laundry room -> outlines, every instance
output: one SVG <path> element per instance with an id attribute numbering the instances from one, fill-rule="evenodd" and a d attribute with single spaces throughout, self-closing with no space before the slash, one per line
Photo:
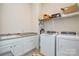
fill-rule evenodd
<path id="1" fill-rule="evenodd" d="M 40 52 L 44 54 L 44 55 L 48 55 L 52 56 L 50 55 L 57 56 L 78 56 L 78 50 L 79 48 L 77 47 L 79 42 L 78 39 L 79 39 L 78 34 L 79 36 L 79 9 L 78 9 L 75 11 L 75 9 L 73 9 L 73 6 L 77 6 L 77 8 L 79 8 L 79 6 L 75 4 L 71 3 L 66 3 L 68 4 L 62 3 L 52 3 L 54 4 L 50 3 L 46 3 L 48 4 L 42 4 L 42 11 L 43 17 L 41 18 L 44 18 L 40 20 L 40 25 L 41 23 L 40 27 L 41 29 L 40 33 L 41 31 L 40 40 Z M 73 10 L 74 10 L 74 11 L 70 11 L 70 9 Z M 55 8 L 53 7 L 56 6 Z M 68 9 L 65 9 L 66 8 Z"/>
<path id="2" fill-rule="evenodd" d="M 79 20 L 79 15 L 78 14 L 74 14 L 74 12 L 67 14 L 65 14 L 64 18 L 63 16 L 60 18 L 53 18 L 48 21 L 44 22 L 45 27 L 44 25 L 44 27 L 46 31 L 68 31 L 75 32 L 79 32 L 79 28 L 78 30 L 79 26 L 77 25 L 79 25 L 78 21 L 79 22 L 78 18 Z M 68 6 L 72 6 L 73 4 L 72 2 L 71 4 L 69 3 L 65 4 L 67 3 L 55 3 L 51 4 L 53 3 L 49 3 L 47 4 L 43 4 L 42 8 L 42 12 L 43 14 L 48 13 L 48 15 L 56 14 L 57 13 L 61 13 L 62 15 L 63 11 L 60 9 Z M 54 6 L 58 6 L 56 7 L 54 9 Z"/>
<path id="3" fill-rule="evenodd" d="M 79 56 L 79 49 L 78 44 L 79 46 L 79 3 L 0 3 L 0 56 Z"/>

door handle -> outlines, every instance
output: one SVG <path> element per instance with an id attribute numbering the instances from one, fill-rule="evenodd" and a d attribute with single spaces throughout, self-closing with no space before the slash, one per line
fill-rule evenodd
<path id="1" fill-rule="evenodd" d="M 16 47 L 16 45 L 13 46 Z"/>
<path id="2" fill-rule="evenodd" d="M 33 42 L 33 40 L 29 41 L 32 42 Z"/>
<path id="3" fill-rule="evenodd" d="M 12 48 L 12 46 L 9 47 Z"/>

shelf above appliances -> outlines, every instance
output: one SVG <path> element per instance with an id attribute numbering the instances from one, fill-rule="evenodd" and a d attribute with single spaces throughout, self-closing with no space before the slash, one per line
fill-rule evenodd
<path id="1" fill-rule="evenodd" d="M 76 12 L 67 14 L 63 14 L 62 13 L 61 18 L 64 17 L 65 18 L 66 17 L 70 17 L 74 16 L 79 15 L 79 11 Z"/>
<path id="2" fill-rule="evenodd" d="M 66 14 L 61 14 L 61 17 L 52 18 L 49 20 L 53 19 L 55 19 L 64 18 L 71 17 L 79 15 L 79 11 L 77 11 L 72 13 Z M 40 21 L 43 21 L 45 19 L 40 19 Z"/>

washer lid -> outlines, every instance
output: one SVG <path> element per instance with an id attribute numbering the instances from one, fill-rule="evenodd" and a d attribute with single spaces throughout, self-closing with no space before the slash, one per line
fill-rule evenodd
<path id="1" fill-rule="evenodd" d="M 47 31 L 48 34 L 54 34 L 58 32 L 55 31 Z"/>
<path id="2" fill-rule="evenodd" d="M 46 33 L 42 33 L 41 36 L 56 36 L 58 34 L 56 33 L 50 34 Z"/>
<path id="3" fill-rule="evenodd" d="M 73 35 L 65 35 L 59 34 L 58 36 L 57 34 L 57 39 L 66 39 L 75 40 L 79 40 L 79 36 Z"/>
<path id="4" fill-rule="evenodd" d="M 76 32 L 61 32 L 61 34 L 70 35 L 76 35 Z"/>

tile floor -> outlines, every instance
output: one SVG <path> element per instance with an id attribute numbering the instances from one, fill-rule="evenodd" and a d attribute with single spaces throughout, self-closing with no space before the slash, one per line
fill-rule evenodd
<path id="1" fill-rule="evenodd" d="M 40 51 L 36 49 L 33 49 L 33 50 L 24 55 L 25 56 L 42 56 L 44 55 L 40 54 Z"/>

